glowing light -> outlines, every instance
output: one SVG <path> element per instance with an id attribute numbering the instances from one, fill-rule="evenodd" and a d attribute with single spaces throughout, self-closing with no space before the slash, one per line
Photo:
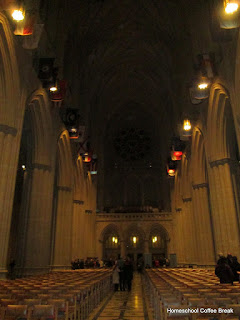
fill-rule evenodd
<path id="1" fill-rule="evenodd" d="M 235 13 L 238 9 L 239 7 L 238 3 L 234 2 L 229 2 L 226 4 L 225 11 L 227 14 L 231 14 Z"/>
<path id="2" fill-rule="evenodd" d="M 112 237 L 112 242 L 115 242 L 115 237 Z"/>
<path id="3" fill-rule="evenodd" d="M 133 239 L 133 243 L 136 244 L 137 240 L 137 239 L 134 235 Z"/>
<path id="4" fill-rule="evenodd" d="M 173 169 L 169 169 L 168 172 L 168 174 L 174 174 L 175 172 L 175 170 Z"/>
<path id="5" fill-rule="evenodd" d="M 49 90 L 52 92 L 55 92 L 59 89 L 55 86 L 52 86 L 52 88 L 51 86 Z"/>
<path id="6" fill-rule="evenodd" d="M 183 130 L 184 129 L 186 131 L 190 131 L 192 127 L 190 121 L 188 120 L 184 120 Z"/>
<path id="7" fill-rule="evenodd" d="M 206 83 L 202 83 L 198 85 L 198 88 L 201 90 L 207 89 L 208 88 L 208 84 Z"/>
<path id="8" fill-rule="evenodd" d="M 152 242 L 155 243 L 157 242 L 157 237 L 156 236 L 152 238 Z"/>
<path id="9" fill-rule="evenodd" d="M 119 243 L 118 242 L 118 238 L 115 238 L 115 244 Z"/>
<path id="10" fill-rule="evenodd" d="M 174 151 L 174 156 L 179 157 L 181 157 L 183 153 L 182 151 Z"/>
<path id="11" fill-rule="evenodd" d="M 26 170 L 26 166 L 24 165 L 22 165 L 22 169 L 25 170 Z"/>
<path id="12" fill-rule="evenodd" d="M 91 162 L 91 158 L 87 152 L 83 155 L 83 162 L 87 163 Z"/>
<path id="13" fill-rule="evenodd" d="M 20 21 L 24 20 L 25 17 L 23 11 L 21 10 L 14 10 L 12 14 L 12 18 L 16 21 Z"/>

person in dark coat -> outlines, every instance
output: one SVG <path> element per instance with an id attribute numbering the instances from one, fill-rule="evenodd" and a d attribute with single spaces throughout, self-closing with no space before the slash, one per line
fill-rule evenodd
<path id="1" fill-rule="evenodd" d="M 233 284 L 234 279 L 234 275 L 230 267 L 227 262 L 227 259 L 225 258 L 220 258 L 218 261 L 218 263 L 215 269 L 215 272 L 216 276 L 220 279 L 220 283 L 229 283 Z"/>
<path id="2" fill-rule="evenodd" d="M 230 266 L 234 275 L 234 281 L 239 281 L 239 276 L 238 272 L 240 271 L 240 265 L 236 256 L 233 256 L 232 258 L 232 262 L 231 266 Z"/>
<path id="3" fill-rule="evenodd" d="M 119 272 L 119 279 L 120 289 L 121 291 L 125 291 L 125 280 L 124 275 L 125 277 L 124 270 L 124 262 L 123 258 L 119 255 L 118 254 L 117 266 L 118 264 Z"/>
<path id="4" fill-rule="evenodd" d="M 129 292 L 130 291 L 131 291 L 133 275 L 133 265 L 131 260 L 130 257 L 127 257 L 126 261 L 125 261 L 123 269 L 125 282 L 127 286 Z"/>

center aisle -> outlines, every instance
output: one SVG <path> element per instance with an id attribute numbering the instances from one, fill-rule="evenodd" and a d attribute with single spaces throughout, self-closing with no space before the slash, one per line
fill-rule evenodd
<path id="1" fill-rule="evenodd" d="M 126 291 L 113 292 L 95 311 L 89 318 L 89 320 L 121 320 L 152 320 L 153 318 L 149 311 L 147 307 L 147 302 L 143 293 L 141 275 L 135 273 L 132 284 L 132 289 L 130 292 Z"/>

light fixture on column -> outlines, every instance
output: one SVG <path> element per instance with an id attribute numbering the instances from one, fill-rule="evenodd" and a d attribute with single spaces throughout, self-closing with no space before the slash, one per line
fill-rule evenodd
<path id="1" fill-rule="evenodd" d="M 64 100 L 66 92 L 67 86 L 67 82 L 64 80 L 58 80 L 56 84 L 56 90 L 51 90 L 51 88 L 50 87 L 51 97 L 51 101 L 58 102 Z"/>
<path id="2" fill-rule="evenodd" d="M 205 54 L 200 54 L 197 56 L 198 62 L 197 67 L 196 65 L 197 71 L 195 77 L 193 81 L 193 84 L 189 91 L 190 93 L 191 102 L 194 104 L 198 104 L 197 100 L 203 100 L 208 98 L 209 97 L 210 87 L 216 73 L 214 66 L 214 64 L 215 58 L 213 53 L 203 53 Z"/>
<path id="3" fill-rule="evenodd" d="M 190 132 L 188 131 L 190 131 L 192 127 L 190 122 L 191 121 L 187 119 L 185 120 L 184 121 L 183 126 L 183 130 L 186 131 Z"/>
<path id="4" fill-rule="evenodd" d="M 175 176 L 177 166 L 176 165 L 176 161 L 174 161 L 170 158 L 168 158 L 167 165 L 167 172 L 168 176 L 173 177 Z"/>
<path id="5" fill-rule="evenodd" d="M 182 157 L 183 151 L 185 147 L 184 141 L 183 143 L 180 139 L 181 138 L 175 137 L 172 138 L 171 153 L 171 160 L 174 161 L 180 161 Z"/>
<path id="6" fill-rule="evenodd" d="M 202 100 L 207 99 L 209 95 L 209 91 L 211 83 L 211 82 L 208 78 L 203 76 L 200 73 L 199 75 L 195 80 L 193 86 L 190 90 L 190 96 L 194 99 L 198 100 Z"/>
<path id="7" fill-rule="evenodd" d="M 228 14 L 233 14 L 239 10 L 239 1 L 235 0 L 227 0 L 226 2 L 225 0 L 224 10 L 225 8 L 225 13 Z"/>
<path id="8" fill-rule="evenodd" d="M 137 237 L 135 236 L 133 236 L 133 242 L 135 245 L 137 241 Z"/>
<path id="9" fill-rule="evenodd" d="M 25 12 L 24 12 L 23 8 L 17 8 L 19 9 L 14 9 L 12 13 L 12 17 L 14 21 L 18 22 L 24 20 L 25 16 Z"/>
<path id="10" fill-rule="evenodd" d="M 220 22 L 220 27 L 224 29 L 229 29 L 238 28 L 240 25 L 240 0 L 224 0 L 223 3 L 222 7 L 221 7 L 219 16 Z"/>
<path id="11" fill-rule="evenodd" d="M 26 170 L 26 166 L 24 165 L 22 165 L 22 170 L 25 171 Z"/>
<path id="12" fill-rule="evenodd" d="M 91 157 L 89 153 L 87 151 L 86 153 L 82 155 L 82 159 L 84 163 L 90 163 L 91 161 Z"/>
<path id="13" fill-rule="evenodd" d="M 112 240 L 112 242 L 115 243 L 115 239 L 116 239 L 113 235 Z"/>
<path id="14" fill-rule="evenodd" d="M 50 92 L 52 93 L 56 93 L 58 90 L 58 85 L 56 80 L 55 82 L 51 83 L 49 89 Z"/>

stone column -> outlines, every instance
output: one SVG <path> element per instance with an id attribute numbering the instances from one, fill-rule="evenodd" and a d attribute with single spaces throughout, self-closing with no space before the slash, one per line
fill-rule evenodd
<path id="1" fill-rule="evenodd" d="M 0 255 L 0 278 L 5 278 L 7 273 L 7 257 L 11 222 L 13 201 L 14 197 L 14 192 L 18 160 L 20 141 L 20 136 L 16 129 L 5 125 L 0 125 L 0 190 Z"/>
<path id="2" fill-rule="evenodd" d="M 226 158 L 226 159 L 217 160 L 210 163 L 209 177 L 210 187 L 210 191 L 212 207 L 212 216 L 214 236 L 215 243 L 216 249 L 216 254 L 221 252 L 225 255 L 230 252 L 234 255 L 239 256 L 240 254 L 239 242 L 240 240 L 239 234 L 238 215 L 234 195 L 234 190 L 231 175 L 231 163 L 234 162 L 230 159 Z"/>
<path id="3" fill-rule="evenodd" d="M 72 224 L 73 206 L 73 202 L 72 189 L 68 187 L 58 186 L 58 200 L 56 220 L 55 240 L 54 253 L 53 264 L 52 269 L 54 270 L 69 269 L 72 257 L 72 251 L 71 253 L 72 245 Z"/>
<path id="4" fill-rule="evenodd" d="M 82 220 L 83 214 L 84 216 L 83 207 L 84 201 L 83 201 L 79 199 L 74 199 L 73 202 L 73 221 L 72 240 L 72 258 L 76 257 L 77 258 L 85 258 L 84 254 L 83 253 L 84 246 L 83 245 L 83 239 L 82 235 L 83 235 L 84 224 Z"/>
<path id="5" fill-rule="evenodd" d="M 214 258 L 214 250 L 212 230 L 211 223 L 212 225 L 210 214 L 209 202 L 208 195 L 208 183 L 201 183 L 199 184 L 193 184 L 193 197 L 194 201 L 193 206 L 193 211 L 195 214 L 196 236 L 197 240 L 197 264 L 202 265 L 210 265 L 214 264 L 215 259 Z"/>
<path id="6" fill-rule="evenodd" d="M 192 212 L 191 207 L 192 209 L 192 199 L 191 197 L 187 197 L 182 199 L 183 201 L 183 208 L 182 212 L 181 227 L 182 225 L 180 232 L 182 232 L 183 252 L 183 260 L 182 262 L 186 264 L 193 264 L 195 259 L 195 241 L 194 236 L 195 238 L 194 226 Z"/>
<path id="7" fill-rule="evenodd" d="M 144 241 L 144 254 L 148 254 L 149 252 L 149 241 L 150 240 L 146 239 Z"/>
<path id="8" fill-rule="evenodd" d="M 50 266 L 51 244 L 52 207 L 53 191 L 53 175 L 50 167 L 42 164 L 33 164 L 32 168 L 31 178 L 31 189 L 28 198 L 29 198 L 27 226 L 26 233 L 26 240 L 24 248 L 24 268 L 23 273 L 26 275 L 37 273 L 43 273 L 48 271 Z"/>

